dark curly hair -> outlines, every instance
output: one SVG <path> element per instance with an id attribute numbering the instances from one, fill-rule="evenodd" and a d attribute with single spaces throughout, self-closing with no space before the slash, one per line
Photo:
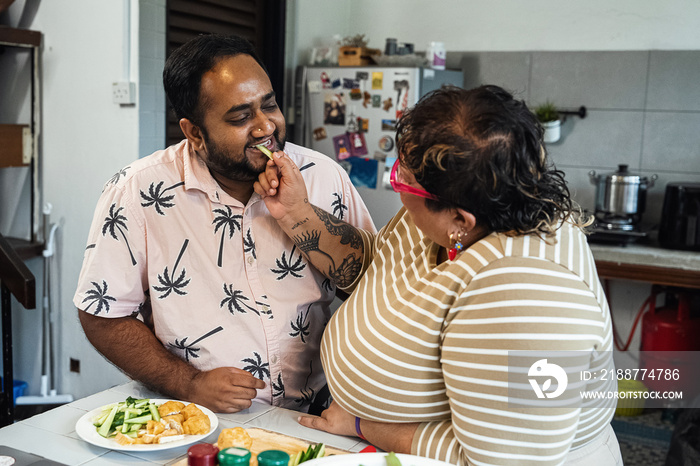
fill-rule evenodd
<path id="1" fill-rule="evenodd" d="M 415 175 L 416 180 L 427 191 L 438 196 L 440 201 L 425 199 L 427 209 L 439 211 L 453 207 L 460 207 L 473 214 L 478 222 L 492 231 L 511 235 L 533 233 L 548 236 L 554 233 L 562 221 L 569 220 L 583 228 L 591 223 L 582 217 L 580 207 L 572 200 L 562 172 L 550 165 L 542 141 L 544 130 L 536 118 L 523 101 L 516 100 L 511 94 L 498 86 L 486 85 L 470 90 L 447 85 L 426 95 L 399 120 L 397 127 L 397 145 L 402 164 Z"/>
<path id="2" fill-rule="evenodd" d="M 167 59 L 163 71 L 163 82 L 166 95 L 175 112 L 178 119 L 186 118 L 201 127 L 203 111 L 199 101 L 202 76 L 216 65 L 220 59 L 243 54 L 253 57 L 265 71 L 265 66 L 256 53 L 252 44 L 244 38 L 233 35 L 209 34 L 202 34 L 187 42 L 173 51 Z"/>

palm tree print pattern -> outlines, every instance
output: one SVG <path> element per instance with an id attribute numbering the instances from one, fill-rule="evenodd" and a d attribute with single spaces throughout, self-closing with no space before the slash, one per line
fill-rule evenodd
<path id="1" fill-rule="evenodd" d="M 277 382 L 273 381 L 271 383 L 273 391 L 272 396 L 275 397 L 280 397 L 278 396 L 284 397 L 285 391 L 284 383 L 283 382 L 281 373 L 279 373 L 277 378 Z"/>
<path id="2" fill-rule="evenodd" d="M 253 312 L 259 315 L 259 312 L 254 308 L 244 302 L 249 300 L 249 298 L 243 295 L 243 290 L 234 290 L 233 284 L 223 284 L 223 289 L 226 296 L 221 300 L 220 307 L 223 308 L 226 304 L 231 314 L 235 315 L 235 311 L 242 313 L 248 312 L 244 308 L 244 307 Z"/>
<path id="3" fill-rule="evenodd" d="M 247 363 L 249 364 L 241 369 L 250 372 L 254 376 L 262 381 L 266 378 L 270 379 L 270 374 L 269 363 L 263 362 L 261 357 L 259 353 L 253 351 L 254 358 L 247 358 L 242 360 L 243 363 Z"/>
<path id="4" fill-rule="evenodd" d="M 332 213 L 338 218 L 342 220 L 344 218 L 345 212 L 349 208 L 344 204 L 342 202 L 342 195 L 338 193 L 333 193 L 333 196 L 335 196 L 336 200 L 332 202 L 331 207 L 333 208 Z"/>
<path id="5" fill-rule="evenodd" d="M 252 238 L 251 233 L 251 229 L 249 228 L 244 239 L 244 253 L 248 253 L 249 251 L 252 255 L 254 259 L 256 256 L 255 244 Z"/>
<path id="6" fill-rule="evenodd" d="M 290 323 L 292 330 L 289 334 L 289 336 L 294 337 L 300 336 L 302 343 L 306 343 L 305 337 L 309 335 L 310 333 L 309 329 L 310 325 L 308 322 L 308 316 L 310 311 L 311 303 L 305 312 L 301 312 L 297 315 L 296 322 L 292 321 Z"/>
<path id="7" fill-rule="evenodd" d="M 315 393 L 314 389 L 309 387 L 308 384 L 310 378 L 313 373 L 313 361 L 310 361 L 309 366 L 310 364 L 310 370 L 305 382 L 305 386 L 301 391 L 301 397 L 294 400 L 300 406 L 304 406 L 302 405 L 310 403 L 313 399 Z"/>
<path id="8" fill-rule="evenodd" d="M 126 167 L 121 169 L 110 178 L 106 184 L 112 183 L 110 184 L 116 184 L 118 183 L 122 176 L 126 177 L 126 171 L 131 167 L 129 166 Z"/>
<path id="9" fill-rule="evenodd" d="M 140 203 L 142 207 L 149 207 L 153 205 L 158 214 L 165 215 L 162 209 L 172 207 L 176 204 L 170 202 L 174 198 L 174 194 L 169 195 L 165 195 L 166 192 L 179 186 L 184 185 L 184 182 L 177 183 L 167 188 L 163 189 L 164 180 L 157 184 L 151 183 L 147 195 L 142 189 L 140 192 L 141 197 L 145 202 Z"/>
<path id="10" fill-rule="evenodd" d="M 298 258 L 294 261 L 294 256 L 296 249 L 296 245 L 294 245 L 289 255 L 289 261 L 286 256 L 286 252 L 283 252 L 281 258 L 275 260 L 278 269 L 271 269 L 272 272 L 278 275 L 276 280 L 282 280 L 288 275 L 298 278 L 303 278 L 303 276 L 299 273 L 304 270 L 306 266 L 301 253 L 299 253 Z"/>
<path id="11" fill-rule="evenodd" d="M 226 231 L 228 231 L 228 236 L 230 240 L 236 231 L 241 229 L 240 221 L 242 220 L 242 215 L 234 215 L 232 210 L 229 206 L 225 206 L 225 209 L 214 209 L 213 212 L 218 214 L 211 223 L 216 224 L 214 232 L 216 234 L 220 228 L 222 229 L 217 265 L 222 268 L 224 238 L 226 237 Z"/>
<path id="12" fill-rule="evenodd" d="M 187 339 L 190 337 L 185 337 L 180 340 L 176 339 L 174 343 L 168 342 L 168 347 L 184 351 L 185 360 L 189 361 L 190 357 L 195 358 L 199 357 L 198 353 L 202 347 L 194 347 L 194 345 L 203 340 L 223 330 L 223 327 L 219 326 L 202 336 L 201 336 L 192 342 L 187 345 Z"/>
<path id="13" fill-rule="evenodd" d="M 158 280 L 162 286 L 153 286 L 154 290 L 162 293 L 157 299 L 163 299 L 170 295 L 172 291 L 180 295 L 185 295 L 188 293 L 183 290 L 189 283 L 191 279 L 185 280 L 186 274 L 186 269 L 183 267 L 182 271 L 177 279 L 175 278 L 177 267 L 187 247 L 189 240 L 185 239 L 182 247 L 174 266 L 172 270 L 172 278 L 168 271 L 168 267 L 166 266 L 162 275 L 158 274 Z"/>
<path id="14" fill-rule="evenodd" d="M 110 301 L 118 301 L 113 297 L 108 295 L 107 292 L 108 286 L 104 279 L 102 282 L 102 287 L 96 282 L 91 282 L 94 288 L 87 291 L 85 297 L 82 302 L 84 303 L 89 301 L 91 303 L 83 310 L 87 312 L 93 304 L 97 303 L 97 307 L 93 314 L 97 315 L 104 309 L 105 313 L 108 313 L 110 309 Z"/>
<path id="15" fill-rule="evenodd" d="M 113 239 L 120 241 L 116 234 L 116 230 L 120 233 L 125 242 L 131 258 L 132 265 L 136 265 L 137 263 L 134 257 L 124 231 L 129 231 L 126 223 L 129 219 L 120 213 L 125 207 L 120 207 L 115 210 L 117 204 L 112 204 L 109 211 L 109 215 L 104 218 L 105 222 L 102 229 L 102 235 L 105 236 L 108 230 Z"/>

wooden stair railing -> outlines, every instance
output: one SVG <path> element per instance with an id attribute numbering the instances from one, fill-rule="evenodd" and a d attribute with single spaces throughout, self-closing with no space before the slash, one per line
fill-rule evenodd
<path id="1" fill-rule="evenodd" d="M 3 373 L 2 382 L 2 389 L 0 393 L 0 428 L 14 422 L 13 373 L 12 351 L 11 296 L 12 294 L 25 309 L 34 309 L 36 305 L 36 285 L 34 276 L 7 240 L 0 233 L 0 310 L 1 314 L 0 319 L 1 324 Z"/>

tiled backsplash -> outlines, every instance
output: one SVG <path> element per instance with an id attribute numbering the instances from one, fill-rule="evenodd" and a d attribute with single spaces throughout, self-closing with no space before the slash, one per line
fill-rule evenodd
<path id="1" fill-rule="evenodd" d="M 666 183 L 674 181 L 700 182 L 700 51 L 610 51 L 606 52 L 450 52 L 447 63 L 464 70 L 466 89 L 487 83 L 499 85 L 525 100 L 531 107 L 550 100 L 560 109 L 575 110 L 584 105 L 588 112 L 585 118 L 569 115 L 563 125 L 561 141 L 547 145 L 551 160 L 564 171 L 574 197 L 583 208 L 594 211 L 596 187 L 589 181 L 588 171 L 594 170 L 599 174 L 607 174 L 616 170 L 619 164 L 628 164 L 631 172 L 645 176 L 659 175 L 655 185 L 647 190 L 647 207 L 642 219 L 642 226 L 645 230 L 657 225 L 660 219 Z"/>

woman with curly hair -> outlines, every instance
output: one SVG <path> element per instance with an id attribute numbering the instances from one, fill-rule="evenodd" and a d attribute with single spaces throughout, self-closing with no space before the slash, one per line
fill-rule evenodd
<path id="1" fill-rule="evenodd" d="M 273 216 L 312 263 L 351 295 L 330 320 L 322 339 L 322 360 L 333 402 L 319 417 L 301 417 L 300 424 L 339 434 L 356 435 L 387 451 L 410 453 L 460 464 L 594 464 L 598 466 L 622 464 L 618 444 L 610 424 L 616 402 L 615 397 L 585 397 L 582 392 L 614 393 L 617 385 L 608 377 L 581 377 L 613 371 L 611 316 L 584 233 L 587 222 L 571 198 L 562 173 L 550 165 L 542 143 L 543 129 L 526 105 L 498 86 L 484 86 L 471 90 L 446 86 L 426 96 L 401 119 L 397 128 L 398 159 L 391 172 L 391 183 L 405 207 L 376 235 L 350 227 L 323 210 L 308 203 L 298 170 L 279 152 L 255 185 Z"/>

